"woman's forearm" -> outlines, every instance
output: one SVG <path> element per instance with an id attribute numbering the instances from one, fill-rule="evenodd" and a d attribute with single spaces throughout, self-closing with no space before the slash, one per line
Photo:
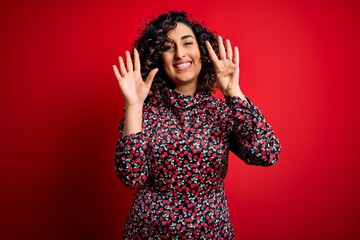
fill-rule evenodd
<path id="1" fill-rule="evenodd" d="M 125 114 L 124 119 L 124 128 L 122 138 L 124 138 L 124 136 L 142 131 L 142 118 L 143 108 L 143 104 L 138 105 L 126 106 Z"/>

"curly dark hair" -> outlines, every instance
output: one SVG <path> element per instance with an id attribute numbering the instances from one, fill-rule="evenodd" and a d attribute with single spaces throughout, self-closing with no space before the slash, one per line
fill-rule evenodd
<path id="1" fill-rule="evenodd" d="M 151 87 L 151 92 L 156 94 L 161 92 L 165 87 L 174 88 L 172 81 L 167 76 L 162 66 L 162 59 L 163 45 L 168 39 L 168 33 L 177 26 L 179 22 L 184 24 L 191 28 L 195 35 L 201 55 L 202 67 L 198 77 L 197 91 L 214 91 L 216 79 L 214 66 L 207 50 L 205 42 L 209 41 L 217 55 L 218 53 L 218 48 L 217 35 L 205 28 L 202 24 L 191 19 L 186 12 L 177 12 L 171 11 L 161 15 L 147 23 L 144 30 L 141 31 L 138 39 L 134 41 L 134 46 L 138 51 L 140 55 L 141 73 L 144 80 L 153 68 L 159 68 L 159 70 L 155 77 Z"/>

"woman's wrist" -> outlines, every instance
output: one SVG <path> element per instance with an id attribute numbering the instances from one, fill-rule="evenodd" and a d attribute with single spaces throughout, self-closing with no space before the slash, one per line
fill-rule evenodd
<path id="1" fill-rule="evenodd" d="M 223 92 L 224 96 L 232 96 L 239 97 L 243 97 L 244 95 L 240 89 L 241 88 L 237 88 L 233 89 L 227 90 Z"/>
<path id="2" fill-rule="evenodd" d="M 145 103 L 143 103 L 129 104 L 125 103 L 126 110 L 127 109 L 142 109 L 143 108 L 143 104 Z"/>
<path id="3" fill-rule="evenodd" d="M 243 100 L 247 101 L 245 96 L 240 89 L 234 89 L 230 90 L 225 93 L 224 92 L 224 96 L 229 96 L 238 97 L 242 99 Z"/>

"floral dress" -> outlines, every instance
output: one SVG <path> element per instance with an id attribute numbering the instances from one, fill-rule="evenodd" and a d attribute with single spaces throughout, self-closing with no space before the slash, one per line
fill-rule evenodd
<path id="1" fill-rule="evenodd" d="M 141 132 L 128 135 L 118 141 L 116 145 L 115 160 L 115 170 L 121 180 L 129 187 L 136 190 L 133 202 L 123 230 L 123 239 L 235 239 L 233 229 L 229 213 L 227 201 L 224 191 L 224 180 L 228 167 L 228 155 L 230 150 L 249 165 L 271 166 L 277 161 L 280 148 L 280 144 L 271 127 L 265 120 L 260 110 L 247 99 L 248 103 L 240 98 L 228 96 L 223 100 L 218 99 L 208 92 L 196 92 L 194 96 L 186 96 L 166 88 L 161 96 L 153 96 L 145 102 L 143 110 L 143 124 Z M 123 120 L 119 126 L 121 136 L 123 127 Z"/>

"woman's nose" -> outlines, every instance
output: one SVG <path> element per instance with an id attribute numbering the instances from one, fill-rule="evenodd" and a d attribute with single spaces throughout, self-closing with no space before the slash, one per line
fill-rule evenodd
<path id="1" fill-rule="evenodd" d="M 175 57 L 177 58 L 181 58 L 185 56 L 185 52 L 183 48 L 182 47 L 178 47 L 176 48 Z"/>

